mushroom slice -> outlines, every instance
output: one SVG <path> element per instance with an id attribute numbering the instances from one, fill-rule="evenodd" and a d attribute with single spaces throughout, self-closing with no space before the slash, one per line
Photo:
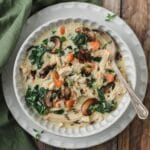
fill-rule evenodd
<path id="1" fill-rule="evenodd" d="M 91 112 L 89 111 L 89 107 L 92 105 L 96 104 L 98 101 L 96 98 L 89 98 L 82 104 L 81 109 L 83 115 L 87 116 L 91 115 Z"/>
<path id="2" fill-rule="evenodd" d="M 70 98 L 71 94 L 71 89 L 67 87 L 65 88 L 61 91 L 61 93 L 64 99 L 68 100 Z"/>
<path id="3" fill-rule="evenodd" d="M 94 32 L 93 31 L 86 27 L 79 27 L 75 29 L 75 31 L 81 33 L 85 34 L 88 38 L 88 41 L 91 41 L 95 40 L 96 37 Z"/>
<path id="4" fill-rule="evenodd" d="M 80 63 L 91 62 L 91 56 L 90 52 L 89 52 L 86 50 L 79 50 L 78 57 L 78 59 Z"/>
<path id="5" fill-rule="evenodd" d="M 44 98 L 46 106 L 48 107 L 52 107 L 52 103 L 50 99 L 52 94 L 52 91 L 50 89 L 45 96 L 45 100 Z"/>
<path id="6" fill-rule="evenodd" d="M 52 48 L 50 52 L 52 53 L 56 53 L 56 50 L 61 48 L 62 47 L 62 43 L 59 36 L 53 36 L 50 38 L 50 42 L 51 41 L 55 44 L 53 48 Z"/>
<path id="7" fill-rule="evenodd" d="M 53 65 L 48 65 L 42 69 L 42 70 L 39 74 L 40 78 L 45 78 L 49 72 L 49 71 L 54 69 L 56 65 L 57 64 L 51 64 Z"/>
<path id="8" fill-rule="evenodd" d="M 113 90 L 115 87 L 115 83 L 113 82 L 109 83 L 107 85 L 103 86 L 102 86 L 101 90 L 105 93 L 109 93 L 111 88 Z"/>

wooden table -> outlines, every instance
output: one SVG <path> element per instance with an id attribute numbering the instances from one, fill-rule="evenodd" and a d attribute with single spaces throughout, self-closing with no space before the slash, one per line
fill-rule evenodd
<path id="1" fill-rule="evenodd" d="M 103 0 L 102 5 L 104 7 L 108 9 L 117 14 L 126 21 L 129 26 L 134 30 L 142 45 L 144 49 L 145 54 L 147 58 L 148 69 L 150 73 L 150 0 Z M 136 117 L 128 127 L 121 133 L 117 136 L 115 137 L 111 140 L 103 144 L 90 148 L 87 149 L 90 150 L 150 150 L 150 117 L 146 120 L 140 120 Z M 148 87 L 144 103 L 150 111 L 150 81 L 149 79 L 148 86 Z M 55 148 L 44 144 L 40 142 L 37 142 L 37 147 L 38 145 L 39 150 L 60 150 L 57 148 Z"/>

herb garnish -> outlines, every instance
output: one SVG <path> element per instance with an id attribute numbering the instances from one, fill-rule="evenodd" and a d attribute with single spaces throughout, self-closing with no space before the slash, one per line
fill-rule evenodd
<path id="1" fill-rule="evenodd" d="M 107 113 L 106 112 L 108 113 L 116 109 L 117 105 L 117 103 L 112 100 L 113 101 L 106 101 L 103 91 L 101 89 L 97 89 L 99 99 L 97 104 L 93 105 L 91 105 L 89 109 L 91 112 L 95 112 L 95 111 L 103 113 Z"/>
<path id="2" fill-rule="evenodd" d="M 75 37 L 72 39 L 75 45 L 79 48 L 80 48 L 84 45 L 88 43 L 87 42 L 88 39 L 86 35 L 82 33 L 77 33 Z"/>
<path id="3" fill-rule="evenodd" d="M 31 54 L 29 55 L 29 59 L 33 65 L 35 64 L 39 70 L 42 66 L 43 64 L 43 62 L 42 58 L 44 54 L 47 50 L 45 46 L 41 45 L 39 46 L 33 46 L 31 49 Z"/>
<path id="4" fill-rule="evenodd" d="M 116 14 L 112 14 L 108 13 L 105 19 L 105 21 L 112 21 L 117 15 Z"/>
<path id="5" fill-rule="evenodd" d="M 97 57 L 91 56 L 91 59 L 96 62 L 100 62 L 102 58 L 101 57 Z"/>
<path id="6" fill-rule="evenodd" d="M 105 69 L 106 72 L 110 73 L 114 73 L 114 70 L 110 69 Z"/>
<path id="7" fill-rule="evenodd" d="M 56 30 L 53 30 L 51 31 L 53 35 L 54 34 L 56 33 Z"/>
<path id="8" fill-rule="evenodd" d="M 64 109 L 58 109 L 60 110 L 55 110 L 51 111 L 52 113 L 59 114 L 63 114 L 64 113 Z"/>
<path id="9" fill-rule="evenodd" d="M 49 44 L 48 43 L 48 39 L 45 39 L 41 42 L 45 45 Z"/>
<path id="10" fill-rule="evenodd" d="M 37 85 L 33 88 L 28 87 L 28 88 L 26 92 L 25 98 L 27 105 L 28 105 L 33 108 L 36 109 L 37 112 L 42 115 L 47 113 L 48 112 L 47 108 L 44 103 L 44 98 L 47 92 L 47 89 L 43 88 L 44 87 L 40 87 Z"/>
<path id="11" fill-rule="evenodd" d="M 110 41 L 106 43 L 102 46 L 102 49 L 106 49 L 109 43 L 110 44 L 113 42 L 111 41 Z"/>
<path id="12" fill-rule="evenodd" d="M 60 56 L 63 56 L 65 54 L 64 50 L 60 49 L 56 49 L 56 53 Z"/>
<path id="13" fill-rule="evenodd" d="M 63 42 L 65 42 L 67 40 L 65 36 L 61 36 L 63 37 L 60 37 L 60 41 Z"/>
<path id="14" fill-rule="evenodd" d="M 33 130 L 35 133 L 35 139 L 36 141 L 40 139 L 42 133 L 43 135 L 44 131 L 45 130 L 40 131 L 36 129 L 33 129 Z"/>
<path id="15" fill-rule="evenodd" d="M 87 86 L 90 88 L 92 88 L 94 83 L 96 80 L 95 78 L 91 77 L 90 79 L 86 79 Z"/>

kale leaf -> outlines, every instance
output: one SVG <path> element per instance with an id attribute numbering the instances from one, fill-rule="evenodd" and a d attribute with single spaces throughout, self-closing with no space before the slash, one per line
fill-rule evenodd
<path id="1" fill-rule="evenodd" d="M 103 91 L 101 89 L 97 89 L 99 99 L 98 103 L 94 104 L 96 105 L 91 105 L 89 109 L 91 112 L 95 112 L 95 111 L 103 113 L 107 113 L 105 112 L 109 113 L 114 110 L 116 109 L 117 105 L 117 103 L 116 102 L 112 100 L 113 101 L 106 101 Z"/>
<path id="2" fill-rule="evenodd" d="M 40 114 L 46 114 L 47 112 L 47 108 L 44 103 L 44 98 L 47 92 L 47 89 L 43 88 L 44 87 L 40 87 L 37 85 L 33 88 L 28 87 L 27 91 L 26 92 L 25 98 L 27 105 L 35 109 Z"/>
<path id="3" fill-rule="evenodd" d="M 77 33 L 75 37 L 72 39 L 74 44 L 79 48 L 80 48 L 84 45 L 88 43 L 87 42 L 88 39 L 86 35 L 82 33 Z"/>
<path id="4" fill-rule="evenodd" d="M 43 64 L 43 62 L 42 58 L 44 54 L 47 50 L 45 46 L 41 45 L 39 46 L 33 46 L 31 49 L 31 54 L 29 55 L 29 59 L 33 65 L 35 64 L 39 70 L 42 66 Z"/>

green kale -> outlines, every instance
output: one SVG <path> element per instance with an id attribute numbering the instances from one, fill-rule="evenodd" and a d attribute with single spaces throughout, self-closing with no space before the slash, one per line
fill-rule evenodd
<path id="1" fill-rule="evenodd" d="M 65 36 L 61 36 L 63 37 L 60 37 L 60 41 L 63 42 L 65 42 L 67 40 Z"/>
<path id="2" fill-rule="evenodd" d="M 44 87 L 39 87 L 37 84 L 35 87 L 31 89 L 29 86 L 26 92 L 25 99 L 25 100 L 28 106 L 32 107 L 33 108 L 40 114 L 46 114 L 47 112 L 47 108 L 44 103 L 44 98 L 47 92 L 47 89 L 43 88 Z"/>
<path id="3" fill-rule="evenodd" d="M 63 114 L 64 113 L 64 109 L 61 109 L 57 110 L 51 111 L 52 113 L 59 114 Z"/>
<path id="4" fill-rule="evenodd" d="M 60 56 L 63 56 L 65 54 L 64 50 L 60 49 L 56 49 L 56 53 Z"/>
<path id="5" fill-rule="evenodd" d="M 95 78 L 91 77 L 90 79 L 86 79 L 87 86 L 90 88 L 92 88 L 94 83 L 96 80 Z"/>
<path id="6" fill-rule="evenodd" d="M 116 102 L 112 100 L 113 101 L 106 101 L 103 91 L 101 89 L 97 89 L 98 95 L 99 98 L 98 103 L 95 104 L 90 106 L 89 111 L 93 112 L 98 111 L 96 112 L 107 113 L 105 112 L 109 113 L 114 110 L 116 109 L 117 105 L 117 103 Z"/>
<path id="7" fill-rule="evenodd" d="M 86 35 L 82 33 L 77 33 L 75 37 L 72 39 L 74 44 L 79 48 L 83 47 L 82 46 L 87 44 L 87 41 L 88 39 Z"/>
<path id="8" fill-rule="evenodd" d="M 44 45 L 47 45 L 48 43 L 48 39 L 47 38 L 42 41 Z"/>
<path id="9" fill-rule="evenodd" d="M 41 45 L 39 46 L 33 46 L 31 49 L 31 54 L 29 55 L 29 59 L 33 65 L 35 64 L 39 70 L 42 66 L 43 64 L 43 62 L 42 58 L 44 54 L 47 50 L 45 46 Z"/>
<path id="10" fill-rule="evenodd" d="M 97 57 L 91 56 L 91 59 L 96 62 L 100 62 L 102 58 L 101 57 Z"/>

